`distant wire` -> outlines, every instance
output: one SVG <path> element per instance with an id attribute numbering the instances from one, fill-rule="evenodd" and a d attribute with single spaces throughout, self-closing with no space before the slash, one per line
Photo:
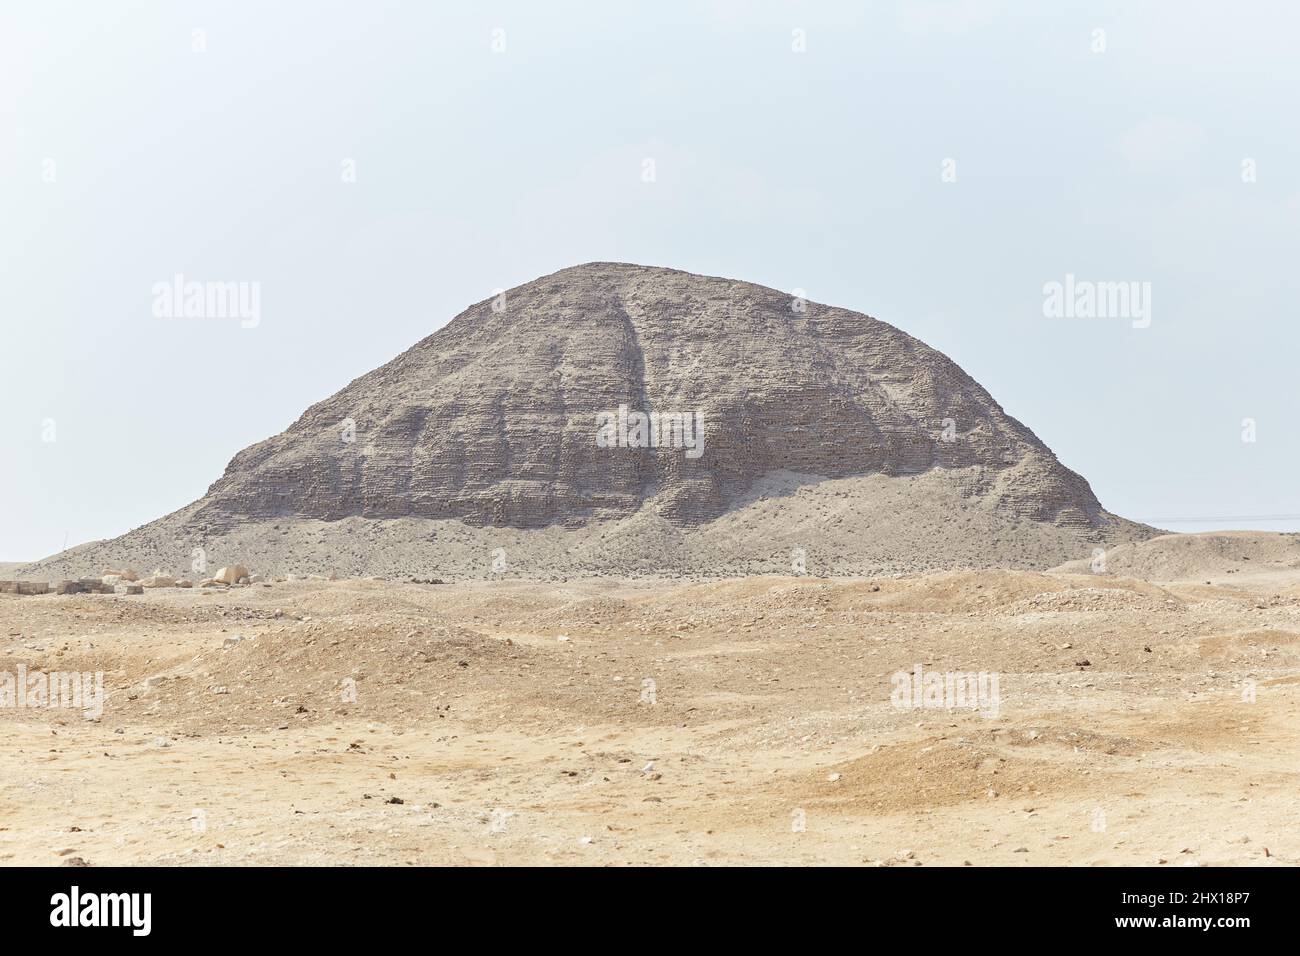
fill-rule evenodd
<path id="1" fill-rule="evenodd" d="M 1277 514 L 1273 515 L 1251 515 L 1188 517 L 1168 518 L 1148 518 L 1136 519 L 1145 523 L 1154 524 L 1195 523 L 1202 522 L 1230 522 L 1234 523 L 1245 522 L 1294 521 L 1300 521 L 1300 514 Z"/>

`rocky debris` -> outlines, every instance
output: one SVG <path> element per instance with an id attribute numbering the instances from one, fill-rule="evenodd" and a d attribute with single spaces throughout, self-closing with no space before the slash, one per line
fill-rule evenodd
<path id="1" fill-rule="evenodd" d="M 172 587 L 176 585 L 176 579 L 169 575 L 165 574 L 156 569 L 149 577 L 144 579 L 139 582 L 142 587 L 147 588 Z"/>
<path id="2" fill-rule="evenodd" d="M 91 578 L 76 580 L 66 580 L 54 583 L 51 587 L 52 591 L 57 594 L 113 593 L 113 587 L 105 584 L 98 579 Z"/>
<path id="3" fill-rule="evenodd" d="M 113 593 L 113 588 L 96 579 L 62 580 L 51 583 L 26 581 L 0 581 L 0 593 L 11 593 L 21 595 L 37 595 L 50 594 L 65 595 L 89 593 Z"/>
<path id="4" fill-rule="evenodd" d="M 239 564 L 221 567 L 211 580 L 228 585 L 244 584 L 249 583 L 249 572 L 247 568 Z"/>

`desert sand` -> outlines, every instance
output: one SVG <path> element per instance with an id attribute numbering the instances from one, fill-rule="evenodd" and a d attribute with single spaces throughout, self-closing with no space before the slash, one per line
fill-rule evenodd
<path id="1" fill-rule="evenodd" d="M 1183 565 L 1181 580 L 1147 581 L 1115 566 L 1161 567 L 1156 552 L 1188 548 L 1189 535 L 1135 545 L 1148 553 L 1112 559 L 1107 573 L 971 570 L 860 578 L 772 576 L 704 581 L 489 581 L 431 585 L 373 580 L 271 582 L 229 589 L 159 589 L 131 595 L 0 595 L 0 671 L 103 672 L 105 698 L 98 718 L 69 708 L 0 706 L 0 860 L 7 864 L 376 864 L 1287 865 L 1300 859 L 1300 573 L 1282 536 L 1244 536 L 1237 543 L 1239 569 Z M 923 670 L 998 674 L 997 714 L 966 707 L 896 707 L 890 675 Z M 1240 559 L 1267 552 L 1275 560 L 1260 568 Z"/>

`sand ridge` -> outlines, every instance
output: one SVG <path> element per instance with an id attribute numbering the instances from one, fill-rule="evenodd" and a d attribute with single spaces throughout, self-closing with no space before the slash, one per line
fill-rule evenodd
<path id="1" fill-rule="evenodd" d="M 828 579 L 784 576 L 692 582 L 513 582 L 418 585 L 365 580 L 297 582 L 212 591 L 166 589 L 137 595 L 0 596 L 0 669 L 103 670 L 108 696 L 98 722 L 64 710 L 2 708 L 0 859 L 12 863 L 412 863 L 707 864 L 711 863 L 1275 865 L 1300 860 L 1296 790 L 1300 597 L 1262 588 L 1148 583 L 1110 576 L 1007 571 L 948 571 L 898 578 Z M 918 664 L 931 671 L 997 671 L 1002 701 L 995 719 L 968 709 L 899 709 L 890 704 L 890 675 Z"/>

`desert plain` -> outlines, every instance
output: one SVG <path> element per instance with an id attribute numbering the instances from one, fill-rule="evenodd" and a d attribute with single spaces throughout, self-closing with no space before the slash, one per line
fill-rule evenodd
<path id="1" fill-rule="evenodd" d="M 1290 865 L 1300 860 L 1300 583 L 1295 535 L 1174 535 L 1115 550 L 1104 574 L 1081 562 L 1050 571 L 953 570 L 871 577 L 767 576 L 710 580 L 491 580 L 430 584 L 373 579 L 269 581 L 233 588 L 158 588 L 142 594 L 0 595 L 0 671 L 103 672 L 102 713 L 50 707 L 0 706 L 0 864 L 571 865 Z M 998 706 L 899 706 L 892 675 L 923 671 L 997 674 Z"/>

